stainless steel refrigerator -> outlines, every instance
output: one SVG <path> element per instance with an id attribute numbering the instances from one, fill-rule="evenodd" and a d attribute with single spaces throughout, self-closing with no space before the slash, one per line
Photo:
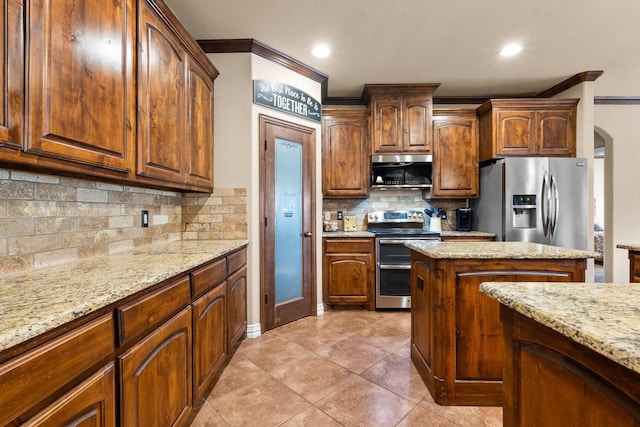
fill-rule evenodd
<path id="1" fill-rule="evenodd" d="M 494 232 L 498 241 L 518 241 L 548 244 L 555 246 L 587 250 L 587 160 L 583 158 L 514 158 L 504 158 L 480 168 L 480 197 L 471 203 L 474 213 L 474 230 Z"/>

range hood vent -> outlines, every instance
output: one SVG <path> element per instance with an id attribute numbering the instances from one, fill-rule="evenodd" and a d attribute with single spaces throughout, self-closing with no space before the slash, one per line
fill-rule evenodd
<path id="1" fill-rule="evenodd" d="M 417 155 L 403 154 L 401 155 L 376 155 L 372 156 L 372 164 L 371 189 L 423 189 L 432 187 L 432 155 Z"/>

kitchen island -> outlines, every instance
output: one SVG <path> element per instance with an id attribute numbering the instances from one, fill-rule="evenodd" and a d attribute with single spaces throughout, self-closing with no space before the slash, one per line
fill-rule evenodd
<path id="1" fill-rule="evenodd" d="M 640 289 L 637 284 L 592 283 L 575 292 L 580 283 L 523 283 L 487 282 L 480 285 L 480 292 L 501 303 L 501 317 L 504 327 L 504 387 L 505 393 L 503 419 L 505 426 L 554 425 L 597 426 L 640 426 L 640 307 Z"/>
<path id="2" fill-rule="evenodd" d="M 500 406 L 503 402 L 502 379 L 503 344 L 498 302 L 479 293 L 479 285 L 483 282 L 519 281 L 528 282 L 584 282 L 587 259 L 593 257 L 594 253 L 539 244 L 518 242 L 428 242 L 412 241 L 405 244 L 412 250 L 411 279 L 411 313 L 412 321 L 411 354 L 412 360 L 435 401 L 442 405 Z"/>
<path id="3" fill-rule="evenodd" d="M 629 275 L 629 281 L 633 283 L 640 283 L 640 244 L 618 244 L 616 248 L 624 249 L 628 250 L 629 266 L 630 264 Z"/>

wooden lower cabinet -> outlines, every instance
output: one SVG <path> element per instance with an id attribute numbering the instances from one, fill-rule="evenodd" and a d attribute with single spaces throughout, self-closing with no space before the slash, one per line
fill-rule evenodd
<path id="1" fill-rule="evenodd" d="M 191 307 L 187 307 L 119 357 L 121 391 L 120 396 L 121 422 L 122 426 L 178 426 L 183 424 L 189 416 L 192 408 L 192 354 L 191 350 L 192 330 Z"/>
<path id="2" fill-rule="evenodd" d="M 246 307 L 247 277 L 247 270 L 246 265 L 237 271 L 229 275 L 227 281 L 227 337 L 227 347 L 230 353 L 236 346 L 246 335 L 247 318 Z"/>
<path id="3" fill-rule="evenodd" d="M 0 365 L 0 425 L 3 426 L 17 419 L 21 421 L 31 417 L 60 394 L 60 390 L 77 381 L 84 375 L 91 374 L 100 361 L 112 357 L 115 347 L 113 315 L 107 314 L 90 321 L 66 333 Z"/>
<path id="4" fill-rule="evenodd" d="M 374 254 L 374 238 L 324 238 L 323 243 L 323 300 L 330 305 L 361 305 L 371 310 L 375 309 L 374 289 L 375 285 Z"/>
<path id="5" fill-rule="evenodd" d="M 587 348 L 549 328 L 502 305 L 501 317 L 504 328 L 504 391 L 503 426 L 550 426 L 640 426 L 640 375 Z"/>
<path id="6" fill-rule="evenodd" d="M 630 276 L 629 281 L 632 283 L 640 283 L 640 252 L 636 251 L 629 251 Z"/>
<path id="7" fill-rule="evenodd" d="M 412 304 L 411 309 L 412 323 L 411 358 L 436 403 L 445 405 L 501 406 L 503 400 L 502 381 L 503 345 L 499 303 L 479 292 L 480 283 L 489 281 L 548 282 L 584 282 L 585 260 L 474 259 L 434 259 L 412 250 Z"/>
<path id="8" fill-rule="evenodd" d="M 115 364 L 111 362 L 100 370 L 28 421 L 22 426 L 35 427 L 81 426 L 116 427 Z"/>
<path id="9" fill-rule="evenodd" d="M 227 357 L 227 332 L 226 328 L 227 322 L 227 282 L 224 281 L 193 303 L 193 383 L 194 401 L 202 398 L 224 365 Z"/>

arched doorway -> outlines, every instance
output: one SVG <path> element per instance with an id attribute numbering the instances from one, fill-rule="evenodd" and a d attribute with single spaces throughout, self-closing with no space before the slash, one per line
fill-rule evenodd
<path id="1" fill-rule="evenodd" d="M 606 237 L 613 236 L 613 151 L 613 138 L 605 131 L 596 127 L 594 133 L 594 250 L 602 256 L 596 259 L 594 277 L 595 282 L 613 282 L 613 273 L 610 262 L 608 267 L 606 259 L 611 260 L 613 255 L 612 239 Z"/>

